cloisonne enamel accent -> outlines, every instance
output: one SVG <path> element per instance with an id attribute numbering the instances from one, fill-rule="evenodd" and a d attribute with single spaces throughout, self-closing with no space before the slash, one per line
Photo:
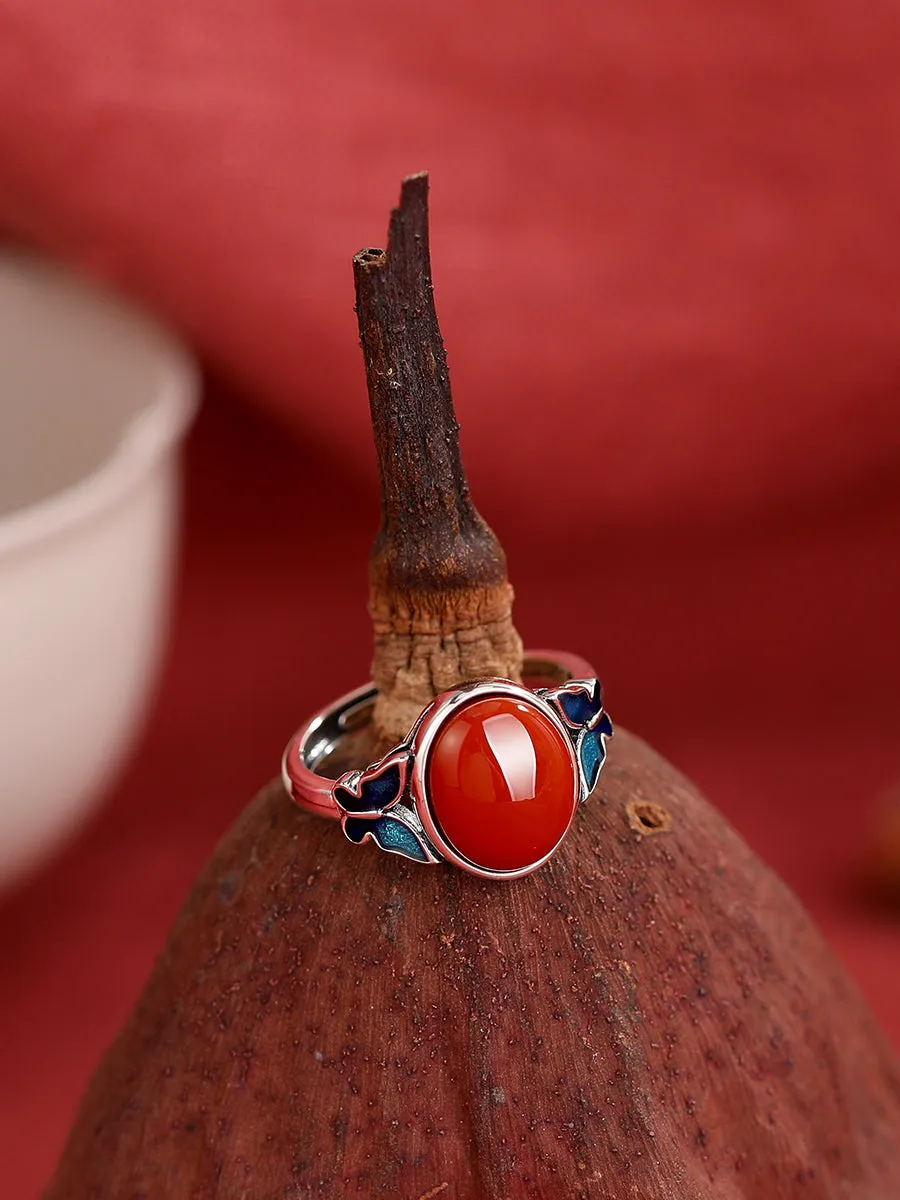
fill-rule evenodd
<path id="1" fill-rule="evenodd" d="M 316 766 L 349 730 L 368 721 L 377 691 L 370 685 L 341 699 L 313 719 L 289 742 L 282 765 L 286 787 L 298 804 L 319 814 L 340 819 L 346 837 L 354 843 L 375 842 L 380 848 L 421 863 L 449 862 L 487 878 L 516 878 L 543 866 L 564 838 L 578 806 L 594 789 L 606 756 L 606 741 L 612 734 L 612 724 L 602 705 L 602 689 L 595 678 L 580 678 L 533 690 L 504 679 L 493 679 L 460 686 L 436 698 L 421 714 L 405 741 L 368 767 L 331 780 L 316 773 Z M 526 661 L 527 674 L 570 674 L 573 665 L 587 667 L 571 656 L 543 654 Z"/>

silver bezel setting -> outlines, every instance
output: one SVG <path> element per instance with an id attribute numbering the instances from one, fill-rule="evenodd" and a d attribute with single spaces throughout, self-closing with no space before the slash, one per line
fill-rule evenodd
<path id="1" fill-rule="evenodd" d="M 444 859 L 472 873 L 485 878 L 514 879 L 528 874 L 544 865 L 556 851 L 568 833 L 583 794 L 583 776 L 570 733 L 559 714 L 543 696 L 511 681 L 503 679 L 492 679 L 464 685 L 439 697 L 425 710 L 411 733 L 409 741 L 413 754 L 409 788 L 416 815 L 432 845 Z M 448 720 L 462 708 L 475 700 L 494 697 L 508 697 L 536 709 L 560 734 L 569 754 L 575 782 L 572 817 L 554 847 L 539 859 L 521 868 L 502 870 L 485 867 L 472 861 L 458 851 L 446 838 L 431 808 L 427 785 L 430 754 L 437 736 Z"/>

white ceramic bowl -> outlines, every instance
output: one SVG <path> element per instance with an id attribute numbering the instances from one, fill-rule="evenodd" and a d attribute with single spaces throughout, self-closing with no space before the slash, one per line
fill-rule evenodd
<path id="1" fill-rule="evenodd" d="M 196 379 L 191 359 L 167 335 L 117 300 L 32 257 L 0 252 L 0 886 L 10 882 L 69 834 L 107 786 L 138 732 L 162 649 L 173 564 L 178 507 L 178 446 L 195 409 Z"/>

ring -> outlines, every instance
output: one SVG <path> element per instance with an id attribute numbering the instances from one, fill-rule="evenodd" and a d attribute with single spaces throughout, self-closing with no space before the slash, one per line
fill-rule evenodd
<path id="1" fill-rule="evenodd" d="M 337 700 L 308 721 L 288 742 L 281 765 L 286 790 L 297 804 L 321 816 L 340 820 L 346 837 L 358 845 L 370 839 L 382 849 L 422 863 L 450 862 L 481 877 L 512 879 L 542 867 L 563 841 L 579 806 L 594 789 L 606 757 L 606 742 L 614 730 L 602 703 L 602 688 L 589 664 L 574 656 L 552 652 L 527 653 L 522 674 L 532 687 L 497 678 L 466 683 L 441 694 L 422 711 L 406 738 L 373 764 L 332 779 L 317 773 L 317 767 L 338 745 L 341 738 L 369 723 L 378 691 L 371 683 Z"/>

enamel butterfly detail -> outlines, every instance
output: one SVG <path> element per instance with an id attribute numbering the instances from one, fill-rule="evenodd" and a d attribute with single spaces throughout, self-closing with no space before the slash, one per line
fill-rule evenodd
<path id="1" fill-rule="evenodd" d="M 606 758 L 606 740 L 613 735 L 612 722 L 602 703 L 602 688 L 598 679 L 574 680 L 552 689 L 543 689 L 537 693 L 550 703 L 560 716 L 574 744 L 582 782 L 582 801 L 590 795 L 596 785 Z"/>
<path id="2" fill-rule="evenodd" d="M 368 768 L 345 773 L 330 790 L 346 837 L 357 845 L 372 840 L 383 850 L 423 863 L 437 863 L 447 859 L 479 874 L 492 876 L 525 874 L 545 861 L 564 837 L 575 807 L 593 792 L 606 758 L 606 743 L 614 728 L 602 705 L 602 688 L 596 678 L 572 680 L 559 686 L 531 691 L 505 680 L 482 681 L 437 698 L 418 720 L 406 740 Z M 429 763 L 435 744 L 459 746 L 459 769 L 453 764 L 450 772 L 461 791 L 452 811 L 453 827 L 433 794 L 436 786 Z M 517 826 L 530 804 L 545 827 L 532 842 L 532 861 L 519 862 L 509 849 L 518 835 Z M 500 862 L 490 865 L 471 850 L 484 842 L 476 835 L 487 821 L 494 829 L 492 852 Z M 557 770 L 547 775 L 539 749 L 556 757 Z M 473 712 L 487 699 L 483 727 L 473 729 Z M 541 778 L 554 778 L 555 794 L 542 791 Z M 472 814 L 463 818 L 460 834 L 460 806 Z M 454 729 L 449 743 L 439 741 Z"/>
<path id="3" fill-rule="evenodd" d="M 361 771 L 348 772 L 335 783 L 332 795 L 341 812 L 341 824 L 346 837 L 357 845 L 371 839 L 382 849 L 424 863 L 439 862 L 440 858 L 431 847 L 413 806 L 401 803 L 407 792 L 412 753 L 409 747 L 403 746 Z"/>

